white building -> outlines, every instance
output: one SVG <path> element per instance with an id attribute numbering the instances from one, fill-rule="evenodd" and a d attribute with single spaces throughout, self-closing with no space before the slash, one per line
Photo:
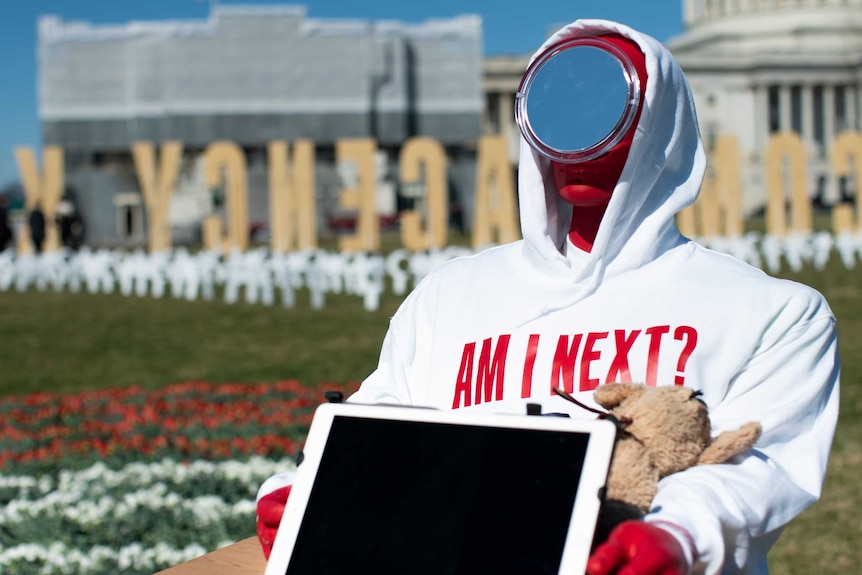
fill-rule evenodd
<path id="1" fill-rule="evenodd" d="M 832 142 L 841 131 L 860 128 L 860 83 L 862 79 L 862 0 L 683 0 L 685 32 L 667 44 L 687 74 L 695 97 L 702 134 L 708 148 L 718 135 L 734 135 L 738 139 L 742 177 L 743 213 L 751 213 L 764 205 L 763 156 L 769 137 L 776 132 L 793 131 L 802 137 L 808 157 L 808 191 L 814 202 L 829 205 L 851 197 L 850 185 L 831 177 L 829 161 Z"/>
<path id="2" fill-rule="evenodd" d="M 802 136 L 808 155 L 808 189 L 813 201 L 828 205 L 852 197 L 852 186 L 830 176 L 829 155 L 832 142 L 841 131 L 860 128 L 860 84 L 862 80 L 862 0 L 683 0 L 685 32 L 666 42 L 687 75 L 695 97 L 702 134 L 708 149 L 719 135 L 734 135 L 739 143 L 743 213 L 748 215 L 764 207 L 763 155 L 770 135 L 780 131 L 794 131 Z M 484 67 L 485 114 L 484 131 L 504 133 L 511 137 L 514 162 L 518 133 L 513 117 L 514 96 L 530 55 L 485 58 Z"/>
<path id="3" fill-rule="evenodd" d="M 378 176 L 387 179 L 396 168 L 400 147 L 409 137 L 430 136 L 446 147 L 451 193 L 470 211 L 476 146 L 482 117 L 482 18 L 470 14 L 415 23 L 381 20 L 309 18 L 304 5 L 214 5 L 206 19 L 95 24 L 45 15 L 38 22 L 39 110 L 44 143 L 64 149 L 67 185 L 87 222 L 87 241 L 98 245 L 134 245 L 144 243 L 144 212 L 131 152 L 133 142 L 144 140 L 159 145 L 171 139 L 183 142 L 183 161 L 170 211 L 174 237 L 195 239 L 201 217 L 214 210 L 213 192 L 202 184 L 200 156 L 210 143 L 225 139 L 240 145 L 246 155 L 250 216 L 253 225 L 268 222 L 267 145 L 269 141 L 309 139 L 315 144 L 319 229 L 325 229 L 342 214 L 337 201 L 342 184 L 335 167 L 335 143 L 346 138 L 374 138 L 384 161 Z M 395 211 L 395 198 L 390 198 L 388 211 Z"/>

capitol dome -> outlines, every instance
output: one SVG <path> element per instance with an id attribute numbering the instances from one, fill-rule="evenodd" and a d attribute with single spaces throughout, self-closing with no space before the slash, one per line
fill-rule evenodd
<path id="1" fill-rule="evenodd" d="M 707 60 L 735 67 L 749 67 L 783 62 L 797 64 L 803 55 L 805 62 L 823 61 L 832 65 L 837 63 L 858 64 L 862 50 L 862 0 L 776 0 L 768 1 L 746 0 L 687 0 L 684 6 L 685 34 L 671 41 L 671 46 L 678 59 L 695 55 Z"/>
<path id="2" fill-rule="evenodd" d="M 811 199 L 826 206 L 850 199 L 854 193 L 850 180 L 832 177 L 829 160 L 832 143 L 840 132 L 860 129 L 860 82 L 862 78 L 862 0 L 683 0 L 685 32 L 670 40 L 668 45 L 688 77 L 697 104 L 701 129 L 708 148 L 718 136 L 734 135 L 739 145 L 743 212 L 752 213 L 764 205 L 763 154 L 771 135 L 791 131 L 801 135 L 808 157 L 808 191 Z"/>

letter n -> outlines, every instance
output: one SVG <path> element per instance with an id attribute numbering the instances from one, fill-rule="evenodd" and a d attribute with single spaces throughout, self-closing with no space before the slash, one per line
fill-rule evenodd
<path id="1" fill-rule="evenodd" d="M 560 335 L 555 353 L 552 367 L 550 384 L 552 389 L 561 385 L 566 392 L 573 393 L 574 389 L 574 371 L 577 354 L 582 337 L 582 334 L 575 334 L 570 347 L 567 335 Z"/>

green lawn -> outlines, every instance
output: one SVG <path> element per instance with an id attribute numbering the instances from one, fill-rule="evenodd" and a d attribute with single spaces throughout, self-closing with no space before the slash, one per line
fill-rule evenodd
<path id="1" fill-rule="evenodd" d="M 829 267 L 820 275 L 812 270 L 786 276 L 816 287 L 825 295 L 837 317 L 842 366 L 840 415 L 826 482 L 822 499 L 788 527 L 770 557 L 770 564 L 773 575 L 845 575 L 862 573 L 862 496 L 859 489 L 859 479 L 862 474 L 862 349 L 858 342 L 862 340 L 862 269 L 847 270 L 833 258 Z"/>
<path id="2" fill-rule="evenodd" d="M 31 292 L 0 292 L 0 364 L 0 394 L 26 393 L 42 390 L 70 391 L 107 386 L 139 385 L 150 389 L 191 379 L 219 382 L 259 383 L 294 378 L 308 385 L 330 380 L 339 383 L 362 380 L 375 366 L 385 330 L 399 300 L 391 295 L 384 297 L 380 310 L 366 313 L 358 296 L 328 295 L 325 309 L 314 311 L 300 293 L 295 309 L 248 304 L 227 304 L 220 300 L 188 302 L 176 299 L 45 291 Z"/>
<path id="3" fill-rule="evenodd" d="M 242 304 L 131 297 L 30 291 L 0 293 L 0 395 L 27 393 L 42 390 L 69 391 L 108 386 L 140 385 L 149 389 L 192 379 L 214 382 L 258 383 L 294 378 L 309 386 L 327 382 L 345 383 L 361 380 L 374 368 L 388 321 L 401 299 L 387 294 L 378 312 L 365 312 L 358 297 L 329 295 L 325 309 L 312 311 L 302 293 L 295 309 Z M 770 558 L 773 575 L 844 575 L 862 573 L 862 501 L 857 484 L 862 469 L 862 350 L 857 342 L 862 340 L 862 269 L 847 270 L 835 256 L 825 271 L 782 274 L 814 286 L 826 296 L 838 319 L 842 359 L 842 395 L 841 416 L 823 499 L 788 527 Z"/>

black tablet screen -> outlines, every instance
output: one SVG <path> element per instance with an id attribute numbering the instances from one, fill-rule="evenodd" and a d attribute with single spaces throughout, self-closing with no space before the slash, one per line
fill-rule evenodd
<path id="1" fill-rule="evenodd" d="M 287 572 L 291 575 L 362 574 L 530 574 L 557 573 L 589 437 L 584 433 L 498 428 L 335 416 Z"/>

